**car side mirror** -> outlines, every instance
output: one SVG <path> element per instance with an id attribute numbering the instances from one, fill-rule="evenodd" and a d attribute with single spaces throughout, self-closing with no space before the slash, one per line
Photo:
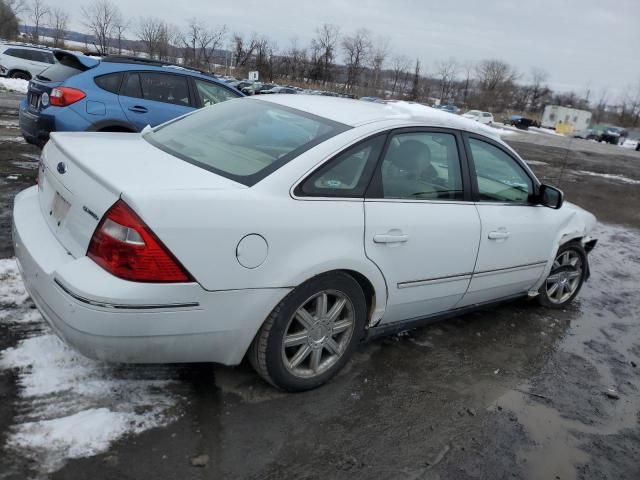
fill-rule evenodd
<path id="1" fill-rule="evenodd" d="M 549 185 L 543 184 L 540 186 L 538 200 L 539 204 L 547 207 L 555 209 L 559 209 L 562 207 L 564 200 L 564 193 L 559 189 Z"/>
<path id="2" fill-rule="evenodd" d="M 142 129 L 141 134 L 143 135 L 148 133 L 152 131 L 152 127 L 149 125 L 147 125 Z"/>

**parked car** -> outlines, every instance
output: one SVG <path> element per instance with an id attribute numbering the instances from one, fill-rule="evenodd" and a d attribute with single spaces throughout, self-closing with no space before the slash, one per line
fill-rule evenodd
<path id="1" fill-rule="evenodd" d="M 622 145 L 628 136 L 628 131 L 623 128 L 614 126 L 605 125 L 593 127 L 598 132 L 598 136 L 597 140 L 600 142 L 603 142 L 615 145 Z"/>
<path id="2" fill-rule="evenodd" d="M 56 62 L 53 53 L 50 49 L 19 44 L 7 43 L 5 44 L 0 44 L 0 76 L 4 76 L 10 78 L 29 80 Z"/>
<path id="3" fill-rule="evenodd" d="M 518 115 L 513 115 L 503 121 L 504 124 L 514 126 L 519 129 L 526 130 L 531 126 L 540 128 L 540 123 L 536 120 L 525 117 Z"/>
<path id="4" fill-rule="evenodd" d="M 209 75 L 193 70 L 139 58 L 114 56 L 97 59 L 58 50 L 54 52 L 57 62 L 31 80 L 26 99 L 21 102 L 19 110 L 20 131 L 27 142 L 41 146 L 47 141 L 51 132 L 64 131 L 138 132 L 148 125 L 155 126 L 196 109 L 241 96 L 240 92 Z"/>
<path id="5" fill-rule="evenodd" d="M 89 357 L 116 362 L 217 362 L 234 366 L 247 356 L 259 374 L 271 384 L 289 391 L 309 390 L 327 381 L 344 366 L 361 339 L 404 330 L 499 301 L 534 296 L 546 307 L 566 309 L 590 274 L 587 254 L 594 246 L 594 215 L 564 201 L 562 191 L 539 181 L 523 160 L 484 125 L 424 107 L 400 103 L 384 104 L 300 95 L 266 95 L 223 102 L 137 135 L 54 132 L 43 150 L 38 183 L 15 197 L 13 217 L 14 245 L 24 282 L 41 314 L 63 340 Z"/>
<path id="6" fill-rule="evenodd" d="M 492 125 L 494 121 L 493 116 L 490 112 L 485 112 L 477 110 L 472 110 L 462 115 L 462 116 L 478 122 L 484 124 Z"/>
<path id="7" fill-rule="evenodd" d="M 446 104 L 448 105 L 441 105 L 437 107 L 441 110 L 454 114 L 458 114 L 460 110 L 457 106 L 450 104 Z"/>

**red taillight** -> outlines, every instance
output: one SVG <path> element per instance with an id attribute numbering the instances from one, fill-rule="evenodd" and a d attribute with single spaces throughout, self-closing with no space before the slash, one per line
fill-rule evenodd
<path id="1" fill-rule="evenodd" d="M 194 281 L 191 276 L 136 213 L 123 200 L 118 200 L 109 210 L 102 219 L 93 235 L 88 249 L 87 256 L 113 275 L 128 280 L 140 282 L 156 282 L 161 283 Z"/>
<path id="2" fill-rule="evenodd" d="M 50 105 L 62 107 L 70 105 L 86 97 L 86 94 L 82 91 L 78 89 L 67 87 L 59 87 L 52 90 L 49 96 Z"/>

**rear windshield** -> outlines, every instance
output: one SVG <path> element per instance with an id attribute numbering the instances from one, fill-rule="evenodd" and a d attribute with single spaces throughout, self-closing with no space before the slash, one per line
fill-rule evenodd
<path id="1" fill-rule="evenodd" d="M 83 66 L 73 55 L 58 55 L 58 61 L 37 75 L 38 80 L 57 82 L 62 82 L 75 75 L 87 70 L 87 67 Z"/>
<path id="2" fill-rule="evenodd" d="M 320 117 L 269 102 L 251 99 L 235 99 L 206 108 L 167 124 L 146 135 L 145 139 L 155 146 L 188 162 L 248 186 L 253 185 L 308 149 L 351 127 Z"/>

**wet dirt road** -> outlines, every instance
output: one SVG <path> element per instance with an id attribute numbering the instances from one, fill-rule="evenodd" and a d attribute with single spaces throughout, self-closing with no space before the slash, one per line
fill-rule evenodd
<path id="1" fill-rule="evenodd" d="M 558 479 L 640 478 L 640 318 L 638 283 L 640 275 L 640 183 L 640 153 L 611 148 L 603 153 L 575 142 L 566 161 L 561 139 L 546 140 L 525 134 L 505 137 L 542 178 L 555 179 L 570 200 L 598 214 L 600 243 L 591 256 L 593 276 L 574 305 L 562 312 L 544 309 L 531 302 L 517 302 L 362 345 L 351 363 L 334 381 L 319 390 L 297 395 L 282 394 L 263 384 L 246 364 L 233 368 L 205 365 L 119 367 L 91 365 L 55 343 L 47 361 L 68 368 L 61 384 L 38 390 L 38 370 L 46 367 L 18 357 L 24 368 L 0 370 L 0 449 L 0 478 L 105 479 L 215 479 L 222 478 L 277 479 L 323 478 L 498 479 L 507 478 Z M 67 448 L 61 439 L 50 434 L 42 444 L 18 441 L 38 438 L 36 429 L 48 426 L 47 421 L 77 411 L 102 410 L 131 413 L 130 422 L 149 422 L 148 411 L 164 419 L 156 429 L 151 422 L 89 455 Z M 21 353 L 30 345 L 40 352 L 54 341 L 26 300 L 20 298 L 18 277 L 10 267 L 3 280 L 15 293 L 0 297 L 0 350 Z M 2 257 L 11 255 L 4 217 L 12 196 L 21 184 L 8 182 L 6 169 L 0 171 Z M 0 168 L 13 169 L 30 147 L 0 141 Z M 200 459 L 201 467 L 193 466 L 192 457 L 206 455 Z M 0 122 L 12 116 L 0 114 Z"/>

